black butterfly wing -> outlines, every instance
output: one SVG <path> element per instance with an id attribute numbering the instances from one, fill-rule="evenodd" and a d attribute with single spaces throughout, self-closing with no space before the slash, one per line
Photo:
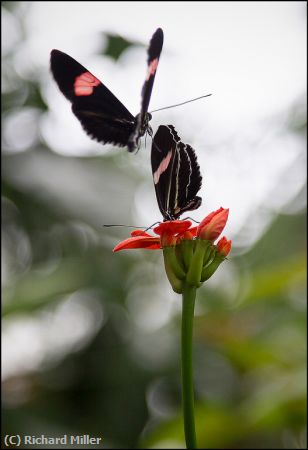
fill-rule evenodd
<path id="1" fill-rule="evenodd" d="M 161 212 L 165 220 L 175 220 L 185 211 L 197 209 L 201 204 L 202 199 L 196 195 L 201 188 L 202 178 L 195 153 L 191 146 L 183 143 L 172 125 L 165 126 L 161 125 L 155 135 L 152 144 L 151 158 L 153 178 L 158 205 Z"/>
<path id="2" fill-rule="evenodd" d="M 150 120 L 151 116 L 148 115 L 148 110 L 155 77 L 161 52 L 162 50 L 164 38 L 163 32 L 161 28 L 158 28 L 155 32 L 152 37 L 148 48 L 147 71 L 146 79 L 143 85 L 141 93 L 141 109 L 139 113 L 136 118 L 137 122 L 134 131 L 130 137 L 129 149 L 132 150 L 138 146 L 138 141 L 141 136 L 147 131 L 148 125 L 148 121 Z"/>
<path id="3" fill-rule="evenodd" d="M 141 122 L 144 118 L 144 117 L 148 110 L 150 100 L 155 77 L 159 61 L 160 55 L 162 50 L 164 37 L 162 29 L 158 28 L 152 37 L 149 45 L 148 52 L 148 58 L 147 63 L 148 67 L 147 72 L 146 79 L 142 88 L 141 98 Z"/>
<path id="4" fill-rule="evenodd" d="M 82 65 L 68 55 L 58 50 L 52 50 L 51 55 L 51 70 L 60 90 L 64 95 L 72 104 L 72 110 L 81 123 L 87 134 L 98 141 L 104 143 L 113 143 L 120 146 L 126 146 L 129 138 L 136 126 L 136 119 L 116 97 L 112 93 L 108 88 Z"/>

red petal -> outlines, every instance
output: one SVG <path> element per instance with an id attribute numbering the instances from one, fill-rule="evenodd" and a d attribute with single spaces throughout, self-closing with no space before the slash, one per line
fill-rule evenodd
<path id="1" fill-rule="evenodd" d="M 133 230 L 131 233 L 131 235 L 132 237 L 137 236 L 141 236 L 154 237 L 142 230 Z"/>
<path id="2" fill-rule="evenodd" d="M 115 252 L 126 249 L 134 249 L 138 248 L 151 249 L 160 249 L 161 247 L 160 243 L 160 239 L 155 237 L 141 236 L 136 236 L 127 239 L 123 241 L 116 245 L 116 247 L 112 250 Z"/>
<path id="3" fill-rule="evenodd" d="M 183 240 L 193 240 L 196 235 L 196 231 L 197 227 L 194 227 L 194 228 L 186 230 L 185 232 L 178 235 L 177 238 L 177 244 L 181 244 L 179 243 Z"/>
<path id="4" fill-rule="evenodd" d="M 221 212 L 225 208 L 220 207 L 219 209 L 213 212 L 208 215 L 202 220 L 198 226 L 198 229 L 201 229 L 211 221 L 213 217 Z"/>
<path id="5" fill-rule="evenodd" d="M 162 222 L 156 227 L 155 227 L 153 231 L 157 234 L 161 236 L 162 234 L 166 234 L 174 236 L 174 235 L 185 232 L 191 226 L 191 222 L 187 220 L 176 220 L 172 221 L 168 221 Z"/>
<path id="6" fill-rule="evenodd" d="M 189 229 L 188 232 L 189 233 L 194 237 L 196 236 L 197 232 L 198 226 L 196 226 L 194 227 Z"/>

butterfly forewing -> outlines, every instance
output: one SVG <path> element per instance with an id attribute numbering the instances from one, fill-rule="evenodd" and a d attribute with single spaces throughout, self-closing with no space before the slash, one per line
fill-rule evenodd
<path id="1" fill-rule="evenodd" d="M 89 71 L 70 56 L 58 50 L 51 51 L 51 70 L 60 90 L 72 104 L 72 110 L 82 124 L 86 132 L 93 138 L 103 143 L 112 142 L 119 145 L 126 145 L 128 139 L 134 128 L 136 122 L 134 117 L 119 100 L 115 97 L 109 89 Z"/>
<path id="2" fill-rule="evenodd" d="M 152 37 L 148 50 L 148 65 L 146 79 L 142 88 L 141 116 L 142 118 L 147 113 L 151 96 L 153 86 L 156 73 L 161 52 L 163 44 L 163 32 L 159 27 Z"/>
<path id="3" fill-rule="evenodd" d="M 140 112 L 136 117 L 136 127 L 130 137 L 128 146 L 130 151 L 132 151 L 138 146 L 138 142 L 141 136 L 148 132 L 152 135 L 152 131 L 148 124 L 151 116 L 148 111 L 152 90 L 157 69 L 160 56 L 162 50 L 164 37 L 162 29 L 158 28 L 152 37 L 148 48 L 147 71 L 146 78 L 143 85 L 141 93 L 141 108 Z"/>
<path id="4" fill-rule="evenodd" d="M 150 42 L 148 53 L 148 66 L 147 77 L 142 89 L 141 111 L 135 118 L 126 108 L 112 93 L 104 84 L 83 66 L 70 56 L 58 50 L 51 50 L 51 70 L 55 80 L 64 96 L 72 103 L 72 110 L 81 123 L 87 134 L 98 141 L 104 143 L 113 143 L 120 146 L 127 146 L 129 151 L 135 150 L 138 146 L 140 139 L 146 132 L 152 129 L 147 125 L 151 117 L 147 112 L 158 62 L 163 43 L 163 32 L 159 27 L 154 34 Z"/>
<path id="5" fill-rule="evenodd" d="M 185 211 L 197 209 L 201 204 L 201 198 L 196 195 L 201 188 L 202 180 L 200 170 L 194 150 L 188 145 L 183 143 L 172 125 L 160 126 L 153 139 L 151 157 L 153 177 L 156 195 L 160 210 L 165 220 L 172 220 L 176 219 Z"/>

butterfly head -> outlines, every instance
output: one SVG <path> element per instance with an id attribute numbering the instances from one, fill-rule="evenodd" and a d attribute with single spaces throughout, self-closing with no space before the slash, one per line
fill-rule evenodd
<path id="1" fill-rule="evenodd" d="M 152 114 L 147 112 L 143 114 L 141 113 L 140 113 L 136 115 L 135 120 L 137 127 L 136 127 L 138 131 L 139 137 L 143 136 L 147 131 L 151 136 L 152 134 L 152 129 L 149 124 L 149 123 L 152 118 Z"/>
<path id="2" fill-rule="evenodd" d="M 138 146 L 139 146 L 140 138 L 146 134 L 147 132 L 152 137 L 153 133 L 151 126 L 150 127 L 149 122 L 153 116 L 149 113 L 145 113 L 142 118 L 141 112 L 140 113 L 136 115 L 135 120 L 135 127 L 128 140 L 127 147 L 128 147 L 128 151 L 131 152 L 135 151 Z"/>

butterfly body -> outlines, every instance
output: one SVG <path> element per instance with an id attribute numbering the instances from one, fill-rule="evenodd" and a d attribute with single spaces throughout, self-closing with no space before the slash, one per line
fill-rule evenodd
<path id="1" fill-rule="evenodd" d="M 146 134 L 144 133 L 148 133 L 151 137 L 153 133 L 151 126 L 150 127 L 149 123 L 152 118 L 152 115 L 147 112 L 142 116 L 140 112 L 135 118 L 134 130 L 131 133 L 129 137 L 127 145 L 130 152 L 134 151 L 134 149 L 138 147 L 140 138 Z"/>
<path id="2" fill-rule="evenodd" d="M 51 50 L 51 70 L 61 92 L 72 104 L 72 110 L 86 132 L 91 138 L 103 143 L 111 143 L 121 147 L 127 146 L 129 151 L 134 151 L 139 145 L 140 139 L 147 131 L 151 136 L 152 130 L 149 124 L 152 115 L 148 111 L 149 104 L 157 67 L 163 43 L 163 32 L 159 27 L 152 37 L 148 51 L 148 70 L 141 94 L 141 111 L 134 117 L 127 109 L 104 84 L 83 66 L 67 54 L 58 50 Z"/>
<path id="3" fill-rule="evenodd" d="M 202 199 L 196 195 L 201 188 L 202 178 L 196 155 L 191 146 L 182 142 L 175 129 L 172 125 L 160 125 L 153 139 L 151 155 L 151 159 L 153 178 L 158 205 L 165 221 L 178 219 L 183 212 L 196 209 L 201 205 Z"/>

